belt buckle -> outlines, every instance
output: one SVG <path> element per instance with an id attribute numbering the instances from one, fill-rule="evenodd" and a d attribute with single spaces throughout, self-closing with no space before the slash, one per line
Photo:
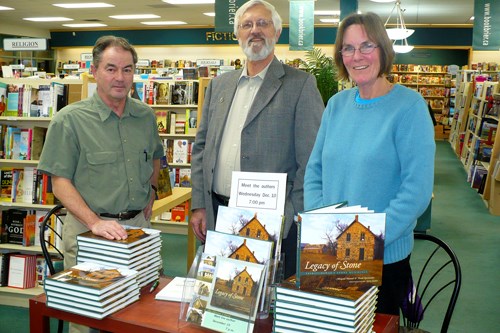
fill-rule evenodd
<path id="1" fill-rule="evenodd" d="M 119 221 L 123 220 L 122 216 L 123 212 L 119 212 L 121 213 L 118 213 L 118 220 L 121 220 Z"/>

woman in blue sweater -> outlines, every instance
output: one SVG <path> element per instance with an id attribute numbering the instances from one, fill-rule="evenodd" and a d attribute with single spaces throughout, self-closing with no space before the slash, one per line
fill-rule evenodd
<path id="1" fill-rule="evenodd" d="M 324 112 L 317 138 L 306 169 L 304 189 L 304 208 L 308 210 L 347 200 L 349 205 L 361 205 L 378 212 L 386 212 L 386 227 L 384 257 L 383 279 L 378 298 L 377 312 L 399 315 L 400 304 L 407 291 L 411 275 L 409 260 L 413 245 L 413 232 L 417 219 L 426 209 L 430 203 L 433 186 L 435 143 L 433 125 L 424 99 L 420 94 L 401 85 L 391 83 L 385 78 L 391 71 L 394 54 L 391 41 L 388 37 L 381 19 L 374 13 L 350 15 L 343 20 L 337 32 L 335 59 L 340 79 L 352 79 L 357 87 L 339 92 L 330 99 Z"/>

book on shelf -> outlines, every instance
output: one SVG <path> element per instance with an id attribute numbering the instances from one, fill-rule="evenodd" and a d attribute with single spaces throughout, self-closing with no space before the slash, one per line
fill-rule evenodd
<path id="1" fill-rule="evenodd" d="M 353 287 L 361 289 L 369 285 L 380 285 L 382 280 L 382 273 L 385 231 L 385 213 L 362 212 L 356 213 L 316 213 L 305 212 L 299 213 L 298 232 L 297 266 L 296 277 L 297 286 L 309 288 L 327 288 L 331 286 L 347 288 Z"/>
<path id="2" fill-rule="evenodd" d="M 173 163 L 186 164 L 188 163 L 188 141 L 186 140 L 180 139 L 177 139 L 173 140 Z"/>
<path id="3" fill-rule="evenodd" d="M 33 129 L 32 133 L 31 148 L 31 160 L 39 160 L 42 150 L 46 135 L 47 129 L 42 127 L 34 126 Z"/>
<path id="4" fill-rule="evenodd" d="M 189 278 L 180 277 L 176 277 L 171 281 L 156 294 L 155 297 L 156 300 L 160 300 L 176 302 L 181 302 L 186 299 L 183 296 L 185 289 L 190 288 L 186 284 L 194 285 L 194 280 Z"/>
<path id="5" fill-rule="evenodd" d="M 197 114 L 197 110 L 186 109 L 186 124 L 185 133 L 191 135 L 195 135 L 197 130 L 197 121 L 198 123 Z"/>
<path id="6" fill-rule="evenodd" d="M 170 104 L 171 100 L 170 91 L 170 87 L 168 82 L 162 82 L 154 81 L 153 86 L 154 84 L 154 92 L 156 93 L 155 98 L 155 103 L 153 104 L 163 105 Z"/>
<path id="7" fill-rule="evenodd" d="M 167 133 L 167 111 L 163 110 L 155 110 L 155 112 L 157 123 L 157 128 L 159 133 Z"/>
<path id="8" fill-rule="evenodd" d="M 165 154 L 160 160 L 160 169 L 158 178 L 157 195 L 158 199 L 162 199 L 171 195 L 172 195 L 172 189 L 170 173 L 170 168 L 167 161 L 167 157 Z"/>
<path id="9" fill-rule="evenodd" d="M 9 257 L 8 286 L 15 288 L 26 289 L 35 287 L 36 283 L 36 255 L 20 254 L 14 254 Z"/>
<path id="10" fill-rule="evenodd" d="M 0 176 L 1 186 L 0 201 L 7 202 L 11 202 L 12 200 L 12 168 L 8 168 L 4 167 L 0 169 Z"/>
<path id="11" fill-rule="evenodd" d="M 189 168 L 178 168 L 179 176 L 179 187 L 191 187 L 191 169 Z"/>
<path id="12" fill-rule="evenodd" d="M 36 260 L 36 281 L 38 286 L 42 286 L 44 285 L 44 281 L 46 277 L 51 275 L 46 261 L 44 257 L 41 255 L 37 255 Z M 64 269 L 63 264 L 64 266 L 63 259 L 58 257 L 53 256 L 51 260 L 53 265 L 56 272 L 62 271 Z"/>
<path id="13" fill-rule="evenodd" d="M 171 215 L 170 220 L 173 222 L 189 222 L 187 221 L 189 210 L 189 204 L 190 203 L 186 202 L 172 208 L 170 211 Z"/>

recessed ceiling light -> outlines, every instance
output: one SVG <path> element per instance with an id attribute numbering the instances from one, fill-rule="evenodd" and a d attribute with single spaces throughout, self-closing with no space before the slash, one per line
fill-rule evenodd
<path id="1" fill-rule="evenodd" d="M 326 23 L 338 23 L 339 21 L 339 19 L 337 18 L 323 18 L 325 19 L 320 19 L 321 22 Z"/>
<path id="2" fill-rule="evenodd" d="M 395 0 L 371 0 L 369 1 L 383 3 L 387 3 L 397 1 Z"/>
<path id="3" fill-rule="evenodd" d="M 73 21 L 73 19 L 64 17 L 34 17 L 30 18 L 23 18 L 23 20 L 33 21 L 34 22 L 49 22 L 68 21 Z"/>
<path id="4" fill-rule="evenodd" d="M 0 10 L 14 10 L 14 8 L 4 6 L 0 6 Z"/>
<path id="5" fill-rule="evenodd" d="M 340 11 L 334 10 L 317 10 L 319 11 L 314 11 L 314 15 L 319 16 L 338 16 L 340 15 Z"/>
<path id="6" fill-rule="evenodd" d="M 80 8 L 100 8 L 111 7 L 115 7 L 114 5 L 101 2 L 96 2 L 92 3 L 65 3 L 53 4 L 53 6 L 54 6 L 71 9 Z"/>
<path id="7" fill-rule="evenodd" d="M 162 0 L 163 2 L 171 4 L 183 4 L 181 5 L 188 4 L 211 4 L 215 3 L 215 0 Z"/>
<path id="8" fill-rule="evenodd" d="M 109 16 L 110 18 L 117 19 L 147 19 L 160 18 L 160 16 L 153 14 L 132 14 L 130 15 L 115 15 Z"/>
<path id="9" fill-rule="evenodd" d="M 143 22 L 139 22 L 142 24 L 147 25 L 180 25 L 187 24 L 186 22 L 180 21 L 147 21 Z"/>
<path id="10" fill-rule="evenodd" d="M 204 14 L 204 15 L 212 17 L 215 17 L 215 12 L 207 12 L 202 14 Z"/>
<path id="11" fill-rule="evenodd" d="M 84 28 L 99 27 L 103 27 L 107 26 L 106 24 L 98 23 L 84 23 L 80 24 L 61 24 L 66 27 L 79 28 Z"/>

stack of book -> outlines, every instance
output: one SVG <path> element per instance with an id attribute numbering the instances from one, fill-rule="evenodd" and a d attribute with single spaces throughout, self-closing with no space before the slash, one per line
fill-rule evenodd
<path id="1" fill-rule="evenodd" d="M 276 287 L 274 332 L 304 331 L 309 332 L 372 332 L 376 308 L 378 287 L 381 283 L 385 234 L 385 213 L 375 213 L 363 207 L 349 207 L 342 204 L 301 213 L 298 218 L 297 274 L 286 280 Z"/>
<path id="2" fill-rule="evenodd" d="M 375 285 L 365 291 L 336 288 L 326 288 L 315 290 L 303 290 L 296 287 L 294 277 L 276 287 L 274 322 L 274 332 L 295 332 L 299 331 L 310 332 L 371 332 L 375 318 L 375 309 L 378 289 Z"/>
<path id="3" fill-rule="evenodd" d="M 69 312 L 75 313 L 97 319 L 101 319 L 123 308 L 139 299 L 140 290 L 137 279 L 137 271 L 124 268 L 112 268 L 108 266 L 85 262 L 51 276 L 45 278 L 44 288 L 47 296 L 47 306 Z"/>
<path id="4" fill-rule="evenodd" d="M 137 278 L 140 288 L 153 281 L 159 279 L 160 270 L 162 266 L 161 252 L 161 244 L 160 231 L 146 228 L 137 228 L 127 227 L 128 238 L 124 240 L 110 240 L 100 236 L 95 235 L 90 231 L 84 233 L 77 236 L 77 263 L 90 262 L 111 267 L 132 269 L 138 272 Z"/>

